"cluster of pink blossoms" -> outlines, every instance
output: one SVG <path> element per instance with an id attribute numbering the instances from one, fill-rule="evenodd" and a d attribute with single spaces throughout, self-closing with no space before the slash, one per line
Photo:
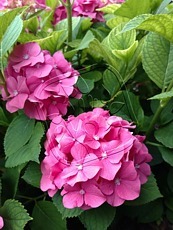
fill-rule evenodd
<path id="1" fill-rule="evenodd" d="M 35 8 L 39 8 L 43 9 L 47 8 L 45 1 L 46 0 L 1 0 L 0 3 L 0 10 L 10 9 L 24 6 L 29 5 L 34 7 Z"/>
<path id="2" fill-rule="evenodd" d="M 87 17 L 91 18 L 94 22 L 100 21 L 100 22 L 104 21 L 103 14 L 102 12 L 96 10 L 108 4 L 119 3 L 121 3 L 125 1 L 123 0 L 83 0 L 75 0 L 72 6 L 72 16 L 77 17 Z M 55 9 L 54 15 L 54 19 L 53 23 L 54 25 L 58 23 L 60 21 L 68 17 L 67 16 L 67 15 L 65 7 L 62 4 Z"/>
<path id="3" fill-rule="evenodd" d="M 8 65 L 5 71 L 6 83 L 6 87 L 8 92 L 8 96 L 5 91 L 6 90 L 2 90 L 2 95 L 4 100 L 7 100 L 6 107 L 8 111 L 12 113 L 18 111 L 16 110 L 24 109 L 25 114 L 30 118 L 34 118 L 38 120 L 43 120 L 52 119 L 59 114 L 64 115 L 67 113 L 67 108 L 69 105 L 69 97 L 73 97 L 80 98 L 81 95 L 76 87 L 74 86 L 77 81 L 79 75 L 78 71 L 74 70 L 70 63 L 65 59 L 63 54 L 61 51 L 57 51 L 52 57 L 48 50 L 42 50 L 38 44 L 34 42 L 29 42 L 31 43 L 21 44 L 16 46 L 13 51 L 9 57 Z"/>
<path id="4" fill-rule="evenodd" d="M 147 163 L 151 161 L 152 158 L 143 142 L 145 138 L 142 136 L 134 136 L 129 129 L 135 128 L 130 123 L 117 116 L 110 116 L 109 112 L 97 107 L 93 111 L 81 114 L 76 117 L 70 116 L 66 121 L 60 116 L 54 118 L 47 133 L 47 140 L 45 143 L 46 155 L 41 165 L 42 176 L 40 186 L 43 191 L 47 191 L 51 198 L 57 191 L 61 189 L 61 194 L 63 197 L 63 203 L 66 208 L 72 208 L 79 207 L 82 209 L 96 208 L 106 202 L 113 206 L 118 206 L 122 204 L 127 200 L 133 200 L 139 197 L 141 185 L 145 183 L 151 172 L 150 167 Z"/>

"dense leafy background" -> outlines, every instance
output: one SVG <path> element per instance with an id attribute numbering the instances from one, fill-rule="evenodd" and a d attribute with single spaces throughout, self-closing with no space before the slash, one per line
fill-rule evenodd
<path id="1" fill-rule="evenodd" d="M 0 15 L 0 68 L 2 74 L 6 65 L 9 52 L 17 42 L 23 43 L 31 41 L 37 41 L 42 48 L 49 50 L 52 54 L 58 50 L 62 50 L 65 56 L 81 74 L 77 84 L 83 95 L 80 100 L 72 99 L 69 114 L 77 115 L 82 112 L 90 110 L 94 107 L 103 107 L 109 110 L 111 114 L 119 115 L 136 124 L 136 134 L 142 134 L 147 135 L 146 143 L 153 158 L 151 163 L 152 173 L 148 181 L 142 188 L 140 197 L 133 201 L 125 203 L 122 207 L 114 208 L 108 205 L 104 205 L 94 210 L 84 211 L 79 209 L 69 210 L 63 207 L 60 195 L 56 194 L 52 200 L 44 193 L 40 192 L 39 185 L 41 176 L 40 163 L 44 154 L 43 144 L 48 126 L 48 122 L 40 122 L 27 118 L 22 111 L 11 115 L 6 111 L 4 102 L 0 100 L 0 135 L 1 203 L 0 214 L 5 220 L 5 229 L 10 230 L 32 229 L 53 230 L 78 229 L 98 230 L 114 229 L 118 225 L 117 229 L 127 229 L 130 223 L 133 230 L 140 223 L 154 225 L 156 229 L 168 229 L 168 225 L 173 223 L 173 131 L 173 50 L 173 4 L 168 0 L 128 0 L 120 6 L 108 6 L 101 9 L 105 14 L 106 21 L 102 23 L 93 23 L 87 18 L 72 18 L 73 32 L 73 40 L 68 43 L 67 38 L 68 34 L 66 18 L 55 27 L 51 26 L 52 12 L 41 11 L 38 13 L 42 19 L 39 30 L 37 30 L 39 23 L 37 15 L 27 16 L 25 7 L 11 10 Z M 54 9 L 56 1 L 48 0 L 46 4 Z M 31 33 L 25 33 L 26 27 Z"/>

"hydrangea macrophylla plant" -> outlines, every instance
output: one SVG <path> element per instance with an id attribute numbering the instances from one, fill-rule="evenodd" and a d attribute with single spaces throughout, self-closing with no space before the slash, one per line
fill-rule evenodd
<path id="1" fill-rule="evenodd" d="M 13 51 L 10 55 L 8 65 L 5 71 L 7 91 L 8 91 L 8 95 L 3 91 L 2 93 L 4 100 L 7 100 L 6 107 L 9 112 L 16 112 L 17 110 L 24 109 L 25 113 L 31 118 L 42 120 L 52 119 L 59 114 L 64 115 L 67 113 L 67 108 L 69 104 L 69 97 L 73 94 L 74 97 L 80 98 L 80 94 L 75 86 L 74 86 L 77 81 L 79 74 L 65 58 L 61 51 L 58 51 L 53 54 L 53 57 L 47 50 L 41 50 L 40 46 L 34 42 L 22 44 L 16 46 Z"/>
<path id="2" fill-rule="evenodd" d="M 42 170 L 41 189 L 48 192 L 51 197 L 60 189 L 62 189 L 63 202 L 65 207 L 70 208 L 79 207 L 83 209 L 95 208 L 107 201 L 111 206 L 118 206 L 122 204 L 127 200 L 133 200 L 139 197 L 141 185 L 145 183 L 151 172 L 148 162 L 152 159 L 146 147 L 143 143 L 144 137 L 140 136 L 134 136 L 131 130 L 135 127 L 130 123 L 117 116 L 112 116 L 105 110 L 96 107 L 93 111 L 80 114 L 77 117 L 71 116 L 65 121 L 61 116 L 54 118 L 47 133 L 47 141 L 45 142 L 46 156 L 42 163 L 41 170 Z"/>

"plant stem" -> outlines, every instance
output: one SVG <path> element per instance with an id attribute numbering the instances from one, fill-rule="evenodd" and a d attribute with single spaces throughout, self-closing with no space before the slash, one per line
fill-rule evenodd
<path id="1" fill-rule="evenodd" d="M 67 9 L 67 14 L 68 28 L 68 42 L 71 42 L 72 40 L 72 5 L 70 1 L 71 0 L 67 0 L 66 11 Z"/>
<path id="2" fill-rule="evenodd" d="M 172 98 L 168 98 L 165 100 L 160 100 L 160 104 L 156 111 L 156 113 L 154 115 L 152 120 L 146 133 L 147 139 L 149 138 L 153 130 L 155 125 L 157 122 L 159 118 L 161 113 L 166 106 L 170 100 Z M 169 85 L 166 91 L 167 92 L 168 92 L 172 89 L 173 85 L 173 80 L 172 80 Z"/>

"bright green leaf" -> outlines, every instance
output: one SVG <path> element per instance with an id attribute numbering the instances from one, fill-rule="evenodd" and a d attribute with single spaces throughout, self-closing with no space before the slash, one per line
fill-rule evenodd
<path id="1" fill-rule="evenodd" d="M 151 9 L 150 6 L 151 2 L 150 2 L 151 0 L 140 1 L 138 0 L 128 0 L 126 1 L 122 4 L 120 8 L 118 8 L 114 13 L 115 15 L 131 18 L 137 17 L 135 16 L 142 14 L 149 13 Z"/>
<path id="2" fill-rule="evenodd" d="M 173 122 L 170 123 L 166 125 L 167 126 L 162 127 L 155 131 L 154 135 L 157 140 L 158 141 L 160 142 L 165 146 L 169 148 L 173 148 L 173 131 L 172 133 L 173 127 Z"/>
<path id="3" fill-rule="evenodd" d="M 103 7 L 98 9 L 98 11 L 100 11 L 104 13 L 111 14 L 112 14 L 121 6 L 118 4 L 109 4 Z"/>
<path id="4" fill-rule="evenodd" d="M 108 42 L 110 49 L 117 50 L 123 50 L 127 49 L 135 42 L 136 38 L 136 32 L 135 30 L 131 30 L 123 33 L 119 33 L 118 29 L 123 27 L 121 26 L 120 25 L 117 29 L 117 27 L 112 30 L 111 31 L 109 35 L 108 36 Z"/>
<path id="5" fill-rule="evenodd" d="M 106 23 L 109 28 L 112 29 L 116 27 L 122 23 L 128 22 L 129 20 L 129 18 L 118 16 L 114 17 L 116 18 L 112 18 L 108 20 L 107 21 Z"/>
<path id="6" fill-rule="evenodd" d="M 56 194 L 55 194 L 53 198 L 53 202 L 56 207 L 61 214 L 63 219 L 66 218 L 70 218 L 79 216 L 83 211 L 82 209 L 78 208 L 68 209 L 63 206 L 62 200 L 62 196 L 58 193 Z"/>
<path id="7" fill-rule="evenodd" d="M 5 136 L 4 143 L 5 153 L 7 157 L 13 154 L 14 153 L 27 143 L 31 136 L 33 131 L 35 122 L 34 119 L 29 119 L 29 118 L 22 114 L 22 115 L 17 116 L 11 123 L 8 128 Z"/>
<path id="8" fill-rule="evenodd" d="M 3 218 L 5 223 L 3 230 L 23 230 L 28 221 L 32 220 L 32 219 L 28 214 L 26 210 L 25 210 L 23 205 L 16 200 L 12 200 L 8 199 L 10 200 L 6 200 L 4 204 L 0 209 L 0 215 L 4 217 Z"/>
<path id="9" fill-rule="evenodd" d="M 173 91 L 168 91 L 170 92 L 166 92 L 158 94 L 148 99 L 152 100 L 156 99 L 160 100 L 167 99 L 173 97 Z"/>
<path id="10" fill-rule="evenodd" d="M 157 33 L 164 37 L 171 42 L 173 42 L 173 35 L 172 37 L 173 29 L 173 15 L 171 14 L 160 14 L 158 15 L 141 15 L 133 19 L 126 24 L 123 29 L 122 32 L 125 32 L 130 30 L 135 29 L 145 30 Z"/>
<path id="11" fill-rule="evenodd" d="M 42 174 L 41 175 L 41 170 L 40 165 L 35 162 L 30 162 L 23 176 L 22 177 L 27 183 L 35 187 L 40 188 L 40 182 Z"/>
<path id="12" fill-rule="evenodd" d="M 54 230 L 66 230 L 66 221 L 61 219 L 63 218 L 62 217 L 53 203 L 49 201 L 40 201 L 36 203 L 32 213 L 33 219 L 33 221 L 31 227 L 32 230 L 49 230 L 47 229 Z"/>
<path id="13" fill-rule="evenodd" d="M 81 222 L 83 223 L 87 230 L 97 230 L 95 229 L 103 230 L 107 230 L 110 225 L 114 219 L 115 217 L 116 212 L 116 208 L 108 205 L 106 204 L 105 204 L 95 209 L 88 210 L 82 213 L 79 218 L 80 218 Z"/>
<path id="14" fill-rule="evenodd" d="M 23 22 L 20 16 L 16 16 L 9 26 L 8 27 L 3 36 L 1 42 L 0 46 L 2 47 L 1 52 L 1 54 L 3 57 L 6 53 L 13 45 L 15 43 L 21 32 L 23 27 Z"/>
<path id="15" fill-rule="evenodd" d="M 159 88 L 163 89 L 168 86 L 168 85 L 172 79 L 173 73 L 173 67 L 172 69 L 173 61 L 173 45 L 168 41 L 164 38 L 156 34 L 152 33 L 150 33 L 147 37 L 146 42 L 145 40 L 142 54 L 142 58 L 143 66 L 150 79 L 155 82 L 155 83 Z"/>
<path id="16" fill-rule="evenodd" d="M 131 201 L 126 202 L 130 205 L 143 205 L 159 198 L 162 197 L 162 196 L 157 185 L 156 180 L 154 177 L 154 175 L 150 175 L 152 176 L 149 176 L 148 181 L 143 185 L 142 186 L 139 198 L 136 199 L 132 201 Z"/>

